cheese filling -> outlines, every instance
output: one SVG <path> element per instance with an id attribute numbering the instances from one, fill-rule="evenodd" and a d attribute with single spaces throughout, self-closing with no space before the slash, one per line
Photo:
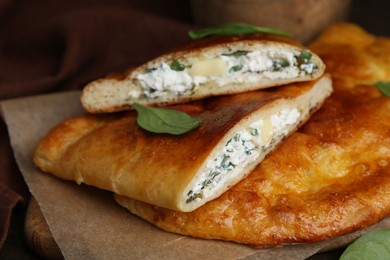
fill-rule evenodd
<path id="1" fill-rule="evenodd" d="M 190 94 L 194 92 L 198 86 L 213 82 L 217 87 L 222 87 L 232 82 L 239 83 L 253 83 L 265 78 L 270 79 L 287 79 L 312 74 L 317 68 L 315 64 L 310 61 L 311 57 L 311 53 L 307 51 L 296 53 L 289 51 L 278 50 L 278 51 L 263 50 L 261 51 L 238 51 L 231 53 L 222 55 L 206 60 L 199 60 L 190 65 L 181 64 L 178 60 L 174 60 L 169 64 L 164 62 L 152 68 L 148 68 L 146 73 L 140 74 L 136 76 L 142 86 L 143 90 L 136 93 L 137 97 L 143 95 L 148 98 L 157 98 L 169 94 L 179 96 L 183 94 Z M 129 93 L 133 98 L 135 93 Z"/>
<path id="2" fill-rule="evenodd" d="M 208 160 L 204 168 L 202 175 L 192 189 L 187 195 L 187 203 L 197 200 L 209 195 L 213 191 L 215 187 L 224 185 L 225 179 L 229 179 L 228 175 L 233 176 L 238 174 L 249 164 L 257 160 L 261 154 L 265 154 L 274 144 L 288 134 L 300 121 L 301 113 L 295 108 L 291 108 L 280 111 L 266 118 L 261 119 L 255 122 L 248 127 L 232 135 L 221 150 L 217 154 L 214 158 Z"/>

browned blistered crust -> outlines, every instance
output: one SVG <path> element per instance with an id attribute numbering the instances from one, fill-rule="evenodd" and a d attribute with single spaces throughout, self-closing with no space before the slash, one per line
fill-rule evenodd
<path id="1" fill-rule="evenodd" d="M 327 71 L 332 73 L 333 79 L 337 82 L 339 87 L 346 87 L 350 88 L 360 84 L 371 84 L 379 80 L 390 80 L 390 42 L 389 38 L 376 36 L 368 33 L 358 26 L 351 24 L 345 23 L 330 27 L 323 32 L 319 38 L 309 46 L 315 53 L 319 54 L 323 61 L 326 63 Z"/>
<path id="2" fill-rule="evenodd" d="M 89 115 L 67 120 L 49 132 L 47 136 L 38 144 L 34 156 L 34 163 L 43 170 L 65 179 L 81 182 L 168 208 L 178 209 L 178 204 L 186 187 L 196 174 L 211 152 L 225 135 L 239 122 L 259 109 L 267 109 L 272 108 L 284 100 L 293 99 L 311 90 L 315 82 L 307 82 L 294 84 L 279 88 L 211 98 L 187 104 L 172 106 L 170 108 L 184 111 L 203 120 L 202 125 L 190 132 L 179 136 L 150 133 L 138 127 L 136 112 L 132 111 L 123 114 L 103 115 Z M 303 122 L 308 118 L 302 118 Z"/>
<path id="3" fill-rule="evenodd" d="M 248 177 L 215 200 L 190 213 L 182 213 L 154 206 L 124 197 L 116 196 L 117 201 L 131 211 L 157 226 L 167 231 L 203 238 L 230 240 L 259 247 L 268 247 L 292 243 L 315 242 L 354 231 L 371 225 L 390 215 L 390 98 L 383 96 L 371 84 L 380 80 L 390 80 L 390 39 L 378 38 L 368 34 L 358 27 L 350 24 L 341 24 L 329 28 L 311 48 L 324 59 L 329 72 L 333 73 L 335 80 L 334 93 L 300 131 L 287 138 L 283 144 L 266 158 Z"/>
<path id="4" fill-rule="evenodd" d="M 165 230 L 203 238 L 211 238 L 226 239 L 261 247 L 292 243 L 313 242 L 339 235 L 373 224 L 390 214 L 390 117 L 388 113 L 390 106 L 390 99 L 383 97 L 379 97 L 375 89 L 370 86 L 361 86 L 357 93 L 346 92 L 338 93 L 328 100 L 318 114 L 314 115 L 302 130 L 286 139 L 284 143 L 266 159 L 244 180 L 217 199 L 190 213 L 181 213 L 122 198 L 117 199 L 136 214 Z"/>

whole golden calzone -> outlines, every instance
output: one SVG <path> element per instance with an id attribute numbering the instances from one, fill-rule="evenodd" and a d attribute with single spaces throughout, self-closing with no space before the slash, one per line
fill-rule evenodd
<path id="1" fill-rule="evenodd" d="M 324 60 L 330 73 L 334 75 L 334 93 L 300 130 L 289 137 L 274 151 L 246 178 L 218 198 L 189 213 L 178 212 L 151 205 L 121 196 L 116 196 L 117 201 L 133 213 L 164 230 L 201 238 L 229 240 L 261 247 L 273 246 L 291 243 L 313 242 L 348 233 L 371 225 L 390 215 L 390 98 L 382 95 L 372 84 L 380 80 L 390 81 L 390 39 L 376 37 L 351 24 L 340 24 L 331 27 L 315 42 L 311 46 Z"/>
<path id="2" fill-rule="evenodd" d="M 67 120 L 49 132 L 37 146 L 34 156 L 34 163 L 43 170 L 62 178 L 88 184 L 155 205 L 181 211 L 191 211 L 220 195 L 242 179 L 272 150 L 287 136 L 293 132 L 308 119 L 311 114 L 319 108 L 332 91 L 330 75 L 325 75 L 319 80 L 294 84 L 272 89 L 211 98 L 194 103 L 175 106 L 170 108 L 184 111 L 204 121 L 199 127 L 183 135 L 154 134 L 141 129 L 137 124 L 137 115 L 134 110 L 120 115 L 89 115 Z"/>
<path id="3" fill-rule="evenodd" d="M 237 36 L 211 37 L 203 39 L 193 40 L 181 47 L 160 56 L 130 71 L 118 76 L 111 76 L 91 82 L 83 90 L 81 100 L 85 109 L 90 112 L 109 112 L 130 109 L 134 102 L 148 105 L 175 104 L 217 95 L 239 93 L 292 83 L 317 79 L 324 74 L 325 67 L 321 59 L 291 38 L 273 35 L 255 34 Z"/>

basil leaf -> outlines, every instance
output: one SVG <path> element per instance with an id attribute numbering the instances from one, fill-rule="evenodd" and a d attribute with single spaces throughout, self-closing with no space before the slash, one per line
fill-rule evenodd
<path id="1" fill-rule="evenodd" d="M 357 260 L 362 259 L 367 260 L 386 259 L 390 259 L 390 230 L 379 230 L 374 232 L 368 233 L 362 236 L 349 245 L 343 253 L 340 258 L 340 260 L 351 260 L 349 259 Z"/>
<path id="2" fill-rule="evenodd" d="M 133 107 L 138 113 L 137 124 L 142 128 L 150 132 L 157 133 L 165 133 L 169 134 L 178 135 L 183 134 L 197 127 L 202 123 L 202 119 L 195 118 L 181 111 L 174 110 L 162 108 L 149 107 L 143 106 L 137 103 L 133 103 Z"/>
<path id="3" fill-rule="evenodd" d="M 390 81 L 380 81 L 376 83 L 375 82 L 374 86 L 377 87 L 380 92 L 385 96 L 390 97 Z"/>
<path id="4" fill-rule="evenodd" d="M 172 70 L 179 71 L 183 71 L 185 69 L 185 65 L 182 64 L 175 59 L 174 59 L 170 65 L 170 67 Z"/>
<path id="5" fill-rule="evenodd" d="M 231 23 L 227 24 L 217 27 L 211 27 L 196 31 L 189 31 L 188 34 L 191 39 L 198 39 L 213 36 L 232 36 L 246 34 L 254 34 L 258 33 L 271 34 L 279 35 L 288 37 L 292 37 L 289 33 L 279 30 L 271 28 L 265 27 L 259 27 L 252 25 L 244 23 Z"/>

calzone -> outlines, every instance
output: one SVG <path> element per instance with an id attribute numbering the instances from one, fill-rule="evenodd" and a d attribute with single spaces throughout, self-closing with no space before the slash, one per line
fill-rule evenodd
<path id="1" fill-rule="evenodd" d="M 81 101 L 85 109 L 90 112 L 109 112 L 130 109 L 134 102 L 146 105 L 163 105 L 181 103 L 210 96 L 238 93 L 296 82 L 318 79 L 324 73 L 325 65 L 317 55 L 290 38 L 275 35 L 251 34 L 249 35 L 214 37 L 194 40 L 183 46 L 160 56 L 142 65 L 123 74 L 111 75 L 105 78 L 92 81 L 83 89 Z"/>
<path id="2" fill-rule="evenodd" d="M 66 120 L 48 133 L 37 146 L 34 156 L 34 163 L 44 171 L 62 178 L 90 185 L 158 206 L 184 212 L 192 211 L 209 201 L 215 199 L 250 173 L 257 164 L 285 138 L 293 132 L 301 125 L 321 106 L 332 90 L 332 83 L 329 75 L 325 75 L 318 80 L 292 84 L 270 89 L 231 95 L 214 97 L 187 104 L 173 106 L 169 108 L 180 110 L 204 121 L 199 127 L 183 135 L 154 134 L 146 131 L 137 126 L 137 115 L 135 111 L 129 111 L 118 114 L 88 115 Z"/>

